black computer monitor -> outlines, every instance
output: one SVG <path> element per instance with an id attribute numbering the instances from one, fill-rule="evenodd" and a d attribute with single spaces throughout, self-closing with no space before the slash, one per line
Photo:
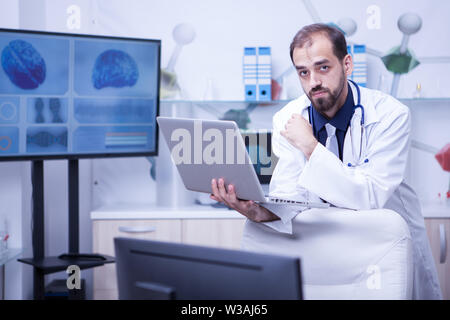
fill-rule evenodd
<path id="1" fill-rule="evenodd" d="M 160 40 L 57 33 L 4 29 L 0 29 L 0 160 L 26 160 L 67 158 L 71 159 L 78 158 L 137 156 L 143 155 L 148 156 L 157 154 L 158 132 L 156 118 L 159 110 Z"/>
<path id="2" fill-rule="evenodd" d="M 251 252 L 164 242 L 123 238 L 115 238 L 116 265 L 119 295 L 119 299 L 162 299 L 195 300 L 293 300 L 302 299 L 302 293 L 300 267 L 300 259 L 296 257 L 272 255 Z"/>

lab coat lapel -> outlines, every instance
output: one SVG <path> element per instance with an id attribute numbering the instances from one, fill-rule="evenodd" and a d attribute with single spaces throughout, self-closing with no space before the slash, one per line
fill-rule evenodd
<path id="1" fill-rule="evenodd" d="M 361 98 L 361 104 L 364 109 L 364 123 L 363 125 L 365 133 L 361 137 L 361 121 L 362 113 L 360 108 L 356 109 L 354 114 L 351 119 L 350 126 L 345 135 L 343 153 L 343 163 L 347 165 L 349 162 L 353 165 L 360 164 L 361 159 L 359 158 L 365 156 L 365 152 L 367 145 L 366 136 L 368 131 L 368 127 L 380 120 L 376 112 L 375 105 L 378 101 L 377 97 L 372 93 L 368 91 L 363 87 L 360 86 Z M 352 83 L 350 86 L 352 90 L 355 106 L 357 103 L 358 95 L 356 89 Z"/>
<path id="2" fill-rule="evenodd" d="M 350 126 L 346 133 L 344 140 L 343 153 L 343 163 L 346 164 L 350 163 L 354 163 L 355 159 L 353 157 L 353 149 L 351 141 L 351 128 Z"/>

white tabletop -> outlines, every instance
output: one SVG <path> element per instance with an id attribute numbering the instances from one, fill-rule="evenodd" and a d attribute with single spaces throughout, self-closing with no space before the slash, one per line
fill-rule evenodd
<path id="1" fill-rule="evenodd" d="M 432 202 L 426 202 L 422 203 L 422 214 L 424 218 L 450 218 L 450 203 L 448 200 L 447 203 L 441 202 L 436 202 L 430 203 Z"/>
<path id="2" fill-rule="evenodd" d="M 16 258 L 18 258 L 22 253 L 22 249 L 18 248 L 10 248 L 5 251 L 1 253 L 0 254 L 0 266 L 2 266 Z"/>
<path id="3" fill-rule="evenodd" d="M 192 205 L 177 207 L 169 207 L 159 206 L 155 204 L 116 204 L 112 205 L 107 205 L 91 211 L 91 220 L 123 220 L 146 219 L 234 219 L 245 218 L 236 211 L 223 208 L 215 208 L 208 205 Z M 440 203 L 422 203 L 422 213 L 424 218 L 450 218 L 450 204 Z"/>
<path id="4" fill-rule="evenodd" d="M 153 219 L 243 219 L 244 217 L 236 211 L 225 208 L 215 208 L 208 205 L 193 205 L 178 207 L 165 207 L 154 204 L 116 204 L 101 207 L 91 212 L 91 220 L 114 220 Z"/>

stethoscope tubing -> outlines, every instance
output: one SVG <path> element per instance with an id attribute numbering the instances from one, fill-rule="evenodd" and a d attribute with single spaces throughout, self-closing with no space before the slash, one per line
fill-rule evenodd
<path id="1" fill-rule="evenodd" d="M 360 123 L 361 129 L 361 135 L 360 146 L 359 159 L 361 159 L 362 153 L 363 136 L 364 132 L 364 120 L 365 116 L 364 112 L 364 108 L 361 104 L 361 98 L 360 89 L 357 83 L 350 79 L 347 79 L 355 86 L 357 94 L 357 103 L 354 107 L 354 111 L 355 110 L 360 107 L 361 111 L 361 119 Z M 314 121 L 312 109 L 312 105 L 311 104 L 308 108 L 309 119 L 310 123 L 313 127 L 313 132 L 315 132 L 314 123 Z M 349 168 L 350 167 L 355 166 L 350 163 L 348 163 Z M 366 163 L 370 160 L 366 159 L 365 158 L 364 163 Z"/>

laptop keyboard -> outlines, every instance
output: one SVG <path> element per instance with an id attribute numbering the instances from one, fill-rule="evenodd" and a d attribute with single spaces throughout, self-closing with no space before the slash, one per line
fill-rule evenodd
<path id="1" fill-rule="evenodd" d="M 269 198 L 269 202 L 278 203 L 288 203 L 299 204 L 303 204 L 306 202 L 300 201 L 289 200 L 277 198 Z"/>

